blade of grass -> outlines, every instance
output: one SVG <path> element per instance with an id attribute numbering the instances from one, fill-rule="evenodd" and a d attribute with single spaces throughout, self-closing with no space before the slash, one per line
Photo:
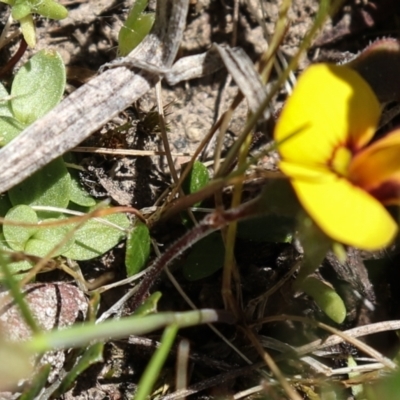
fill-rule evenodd
<path id="1" fill-rule="evenodd" d="M 238 272 L 234 254 L 234 250 L 237 227 L 237 221 L 233 221 L 226 229 L 225 240 L 225 252 L 222 287 L 222 296 L 224 300 L 225 307 L 229 310 L 233 310 L 237 314 L 239 307 L 232 293 L 232 277 L 235 277 L 237 299 L 241 302 L 241 292 L 240 277 Z M 234 184 L 233 195 L 231 203 L 231 208 L 235 208 L 239 206 L 241 202 L 243 186 L 243 181 L 239 181 Z M 252 140 L 251 135 L 248 135 L 240 150 L 238 165 L 240 168 L 246 161 Z"/>
<path id="2" fill-rule="evenodd" d="M 82 355 L 79 356 L 75 362 L 74 366 L 70 369 L 66 375 L 62 380 L 59 387 L 57 389 L 52 395 L 53 398 L 61 398 L 62 394 L 69 390 L 80 375 L 92 365 L 103 361 L 103 353 L 104 343 L 95 343 L 84 350 Z"/>
<path id="3" fill-rule="evenodd" d="M 177 324 L 173 324 L 165 329 L 161 339 L 161 343 L 159 348 L 155 352 L 149 363 L 148 363 L 145 371 L 141 377 L 138 385 L 138 389 L 135 395 L 134 400 L 146 400 L 150 394 L 153 387 L 159 375 L 172 346 L 176 336 L 179 328 Z"/>
<path id="4" fill-rule="evenodd" d="M 40 329 L 29 308 L 28 305 L 24 299 L 24 296 L 19 285 L 19 281 L 17 281 L 13 275 L 8 267 L 8 264 L 3 252 L 0 252 L 0 268 L 4 277 L 6 283 L 10 292 L 10 296 L 20 309 L 22 317 L 34 333 L 39 333 Z"/>
<path id="5" fill-rule="evenodd" d="M 225 312 L 208 309 L 176 313 L 172 312 L 167 312 L 143 316 L 133 316 L 117 320 L 110 320 L 97 324 L 88 323 L 78 324 L 69 329 L 47 332 L 34 335 L 31 340 L 23 345 L 30 351 L 35 353 L 58 349 L 64 349 L 83 346 L 94 340 L 107 340 L 111 338 L 116 339 L 126 337 L 130 335 L 143 335 L 172 324 L 176 324 L 180 328 L 215 322 L 222 322 L 233 323 L 232 315 Z"/>
<path id="6" fill-rule="evenodd" d="M 34 400 L 35 398 L 39 398 L 38 396 L 42 390 L 45 386 L 51 370 L 51 365 L 47 364 L 42 366 L 37 373 L 33 379 L 31 386 L 19 397 L 19 400 Z"/>

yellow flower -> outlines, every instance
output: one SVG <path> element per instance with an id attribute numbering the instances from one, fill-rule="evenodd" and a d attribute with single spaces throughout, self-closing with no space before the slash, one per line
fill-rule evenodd
<path id="1" fill-rule="evenodd" d="M 275 127 L 275 136 L 282 159 L 280 169 L 289 177 L 300 202 L 304 208 L 322 230 L 335 241 L 369 250 L 379 249 L 389 244 L 397 233 L 397 225 L 384 206 L 386 204 L 400 204 L 400 130 L 395 131 L 380 139 L 371 143 L 380 117 L 380 105 L 372 90 L 359 74 L 347 67 L 324 64 L 317 64 L 307 69 L 301 76 L 293 93 L 288 100 Z"/>

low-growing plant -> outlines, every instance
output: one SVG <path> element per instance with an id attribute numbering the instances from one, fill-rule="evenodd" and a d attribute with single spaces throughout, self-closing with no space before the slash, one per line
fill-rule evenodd
<path id="1" fill-rule="evenodd" d="M 66 225 L 61 223 L 64 219 L 72 215 L 92 212 L 97 206 L 97 202 L 81 187 L 76 167 L 76 160 L 72 154 L 67 154 L 63 157 L 57 158 L 32 176 L 10 190 L 0 198 L 0 208 L 5 224 L 1 232 L 1 247 L 7 251 L 22 251 L 32 255 L 42 257 L 50 253 L 67 236 L 67 240 L 52 253 L 52 257 L 60 255 L 75 260 L 86 260 L 100 256 L 113 247 L 126 237 L 130 224 L 128 218 L 123 214 L 113 214 L 100 219 L 91 219 L 72 233 L 76 224 Z M 60 56 L 56 52 L 43 50 L 31 58 L 18 72 L 13 80 L 10 94 L 0 83 L 0 92 L 4 100 L 0 106 L 0 129 L 2 133 L 1 144 L 5 145 L 15 138 L 23 129 L 48 112 L 61 100 L 64 90 L 66 78 L 64 66 Z M 128 272 L 132 270 L 131 263 L 135 263 L 135 272 L 143 266 L 147 259 L 150 247 L 148 238 L 144 243 L 143 258 L 132 261 L 128 251 L 127 261 L 130 265 Z M 10 265 L 16 271 L 28 270 L 33 264 L 29 261 L 19 261 Z M 146 232 L 146 226 L 133 229 L 129 243 L 137 236 L 136 231 Z M 53 221 L 60 221 L 60 225 L 39 227 Z M 135 239 L 135 246 L 143 242 Z M 24 226 L 24 224 L 37 224 L 34 226 Z"/>
<path id="2" fill-rule="evenodd" d="M 68 14 L 67 9 L 56 1 L 52 0 L 2 0 L 0 1 L 11 6 L 11 14 L 13 19 L 19 21 L 24 39 L 31 48 L 35 47 L 36 41 L 35 25 L 34 23 L 33 14 L 38 14 L 46 18 L 55 19 L 57 20 L 66 18 Z"/>

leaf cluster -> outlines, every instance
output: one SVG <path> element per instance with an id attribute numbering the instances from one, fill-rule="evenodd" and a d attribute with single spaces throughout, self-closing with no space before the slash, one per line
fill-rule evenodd
<path id="1" fill-rule="evenodd" d="M 11 6 L 11 15 L 15 20 L 19 21 L 24 39 L 31 48 L 35 47 L 36 41 L 35 27 L 33 15 L 38 14 L 46 18 L 55 19 L 63 19 L 67 17 L 68 13 L 67 9 L 56 1 L 52 0 L 2 0 L 0 1 Z"/>
<path id="2" fill-rule="evenodd" d="M 52 221 L 62 221 L 71 212 L 87 213 L 93 210 L 97 203 L 80 185 L 78 172 L 74 166 L 74 158 L 72 154 L 68 154 L 63 157 L 58 158 L 1 197 L 0 202 L 0 210 L 5 222 L 2 232 L 2 249 L 9 251 L 22 251 L 32 255 L 42 257 L 50 253 L 77 224 L 46 227 L 39 226 Z M 0 107 L 0 129 L 2 133 L 1 145 L 5 145 L 17 136 L 26 127 L 55 107 L 61 99 L 64 91 L 66 78 L 65 69 L 59 53 L 42 50 L 30 59 L 18 72 L 13 80 L 10 94 L 0 83 L 0 92 L 4 100 Z M 120 242 L 126 235 L 126 229 L 130 226 L 127 217 L 122 214 L 114 214 L 104 218 L 105 222 L 91 219 L 77 230 L 69 235 L 68 240 L 53 253 L 52 257 L 61 255 L 74 260 L 85 260 L 100 256 Z M 19 271 L 31 268 L 31 263 L 26 260 L 10 265 L 14 269 Z M 34 207 L 62 210 L 60 211 L 36 211 Z M 24 227 L 24 224 L 36 224 L 36 226 Z M 115 226 L 106 225 L 107 221 Z"/>

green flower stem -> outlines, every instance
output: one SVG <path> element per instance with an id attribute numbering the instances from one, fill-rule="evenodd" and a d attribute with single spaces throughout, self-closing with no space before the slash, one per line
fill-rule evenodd
<path id="1" fill-rule="evenodd" d="M 308 276 L 313 273 L 319 268 L 327 253 L 332 248 L 332 240 L 326 236 L 306 213 L 302 208 L 297 215 L 297 224 L 298 234 L 301 240 L 304 252 L 304 257 L 302 265 L 296 280 L 296 286 L 301 288 L 302 281 Z"/>

